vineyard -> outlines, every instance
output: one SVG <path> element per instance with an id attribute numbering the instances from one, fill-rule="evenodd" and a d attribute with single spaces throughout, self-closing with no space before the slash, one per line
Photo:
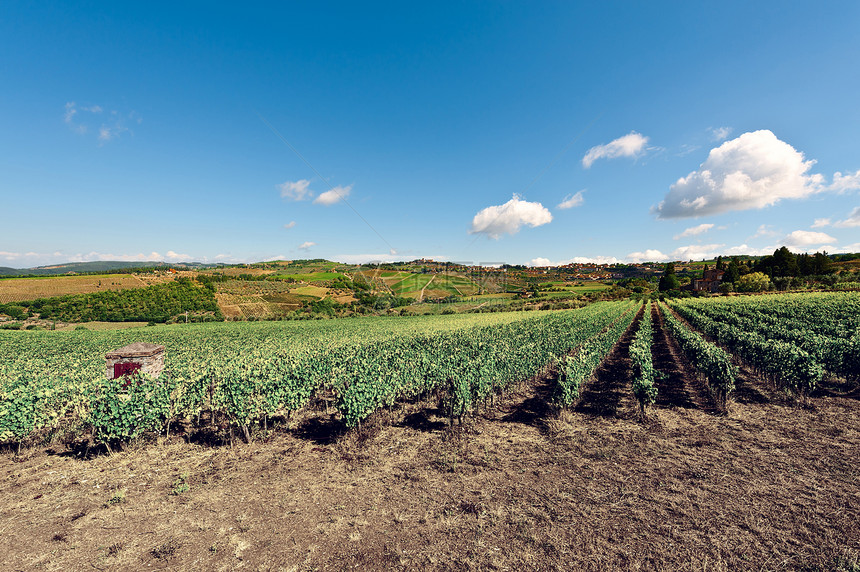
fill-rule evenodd
<path id="1" fill-rule="evenodd" d="M 147 285 L 143 280 L 136 276 L 128 274 L 106 274 L 104 275 L 47 277 L 35 278 L 20 278 L 0 280 L 0 304 L 5 304 L 36 299 L 76 294 L 112 291 L 143 287 Z"/>
<path id="2" fill-rule="evenodd" d="M 266 568 L 265 549 L 238 548 L 245 537 L 265 547 L 279 543 L 268 520 L 304 540 L 287 551 L 300 569 L 354 567 L 376 569 L 452 568 L 458 553 L 476 568 L 846 569 L 860 561 L 860 535 L 852 524 L 860 510 L 858 370 L 860 363 L 860 294 L 840 293 L 690 299 L 661 302 L 600 302 L 575 310 L 281 322 L 205 323 L 105 332 L 0 331 L 0 437 L 9 455 L 24 455 L 18 475 L 30 474 L 32 486 L 55 480 L 40 475 L 39 444 L 69 443 L 75 457 L 116 473 L 85 477 L 115 490 L 109 498 L 101 487 L 77 502 L 58 481 L 49 487 L 66 520 L 34 517 L 46 534 L 43 554 L 68 530 L 87 530 L 124 525 L 109 512 L 126 494 L 185 531 L 198 526 L 196 549 L 147 517 L 140 517 L 161 539 L 145 547 L 130 530 L 107 564 L 230 567 L 239 554 Z M 166 347 L 165 372 L 157 379 L 104 380 L 104 353 L 143 338 Z M 165 517 L 168 507 L 150 488 L 125 483 L 161 481 L 162 493 L 223 516 Z M 245 478 L 279 501 L 244 501 Z M 0 547 L 11 551 L 20 536 L 0 528 Z M 208 443 L 235 445 L 187 449 L 212 435 Z M 323 553 L 306 547 L 331 537 Z M 73 551 L 61 550 L 66 565 L 75 566 Z M 0 508 L 0 524 L 15 513 Z M 751 510 L 770 515 L 767 526 Z M 156 466 L 176 467 L 160 477 Z M 516 551 L 494 550 L 511 543 Z"/>
<path id="3" fill-rule="evenodd" d="M 125 384 L 103 379 L 102 355 L 137 338 L 140 331 L 49 333 L 0 333 L 4 337 L 0 368 L 0 441 L 21 441 L 35 434 L 88 427 L 96 440 L 105 443 L 136 437 L 146 431 L 168 431 L 171 423 L 208 420 L 225 422 L 249 439 L 251 430 L 275 417 L 288 418 L 315 399 L 330 399 L 347 429 L 359 425 L 376 411 L 405 401 L 435 397 L 443 402 L 451 422 L 479 409 L 511 385 L 551 367 L 559 372 L 551 401 L 560 408 L 577 404 L 590 377 L 634 321 L 637 335 L 631 346 L 632 389 L 643 416 L 658 394 L 660 372 L 652 366 L 652 306 L 635 308 L 632 302 L 597 303 L 576 311 L 507 314 L 349 320 L 289 324 L 200 324 L 193 328 L 167 327 L 146 331 L 150 341 L 167 346 L 167 373 L 156 382 L 141 378 Z M 725 413 L 740 363 L 746 365 L 773 384 L 796 396 L 810 396 L 826 374 L 855 382 L 860 378 L 860 298 L 853 292 L 746 299 L 739 298 L 678 301 L 653 308 L 710 393 L 717 408 Z"/>
<path id="4" fill-rule="evenodd" d="M 126 385 L 103 379 L 103 355 L 134 340 L 141 332 L 132 330 L 105 333 L 73 332 L 63 335 L 33 332 L 25 336 L 4 333 L 0 378 L 4 379 L 0 404 L 0 441 L 21 440 L 35 433 L 84 424 L 92 427 L 94 436 L 102 442 L 130 438 L 150 430 L 167 430 L 171 422 L 207 417 L 221 419 L 248 435 L 251 426 L 274 416 L 290 416 L 319 395 L 331 394 L 346 426 L 354 427 L 378 409 L 401 400 L 444 393 L 451 418 L 461 418 L 510 383 L 526 379 L 586 341 L 612 322 L 616 324 L 609 337 L 602 335 L 604 346 L 613 344 L 623 314 L 632 319 L 632 303 L 600 303 L 575 312 L 563 311 L 533 315 L 526 313 L 380 319 L 360 319 L 304 323 L 200 324 L 191 329 L 171 326 L 147 331 L 149 339 L 167 347 L 167 372 L 156 383 L 141 379 Z M 593 354 L 592 369 L 603 355 Z"/>

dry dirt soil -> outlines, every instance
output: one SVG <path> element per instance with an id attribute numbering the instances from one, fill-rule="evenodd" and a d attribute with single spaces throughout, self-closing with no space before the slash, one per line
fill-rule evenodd
<path id="1" fill-rule="evenodd" d="M 55 445 L 0 453 L 0 570 L 473 570 L 860 570 L 860 394 L 846 385 L 829 385 L 806 403 L 792 403 L 744 371 L 727 415 L 720 415 L 670 338 L 663 336 L 658 322 L 654 351 L 655 365 L 666 372 L 658 404 L 640 421 L 629 387 L 628 332 L 599 371 L 576 408 L 558 414 L 548 404 L 554 372 L 523 383 L 489 410 L 449 430 L 434 403 L 413 403 L 379 415 L 360 432 L 343 432 L 324 411 L 314 411 L 236 445 L 175 436 L 154 438 L 113 452 Z"/>

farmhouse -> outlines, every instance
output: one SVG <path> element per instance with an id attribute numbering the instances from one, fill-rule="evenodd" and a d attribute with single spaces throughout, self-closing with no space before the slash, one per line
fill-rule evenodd
<path id="1" fill-rule="evenodd" d="M 709 292 L 714 293 L 719 292 L 719 288 L 722 283 L 723 276 L 725 272 L 723 270 L 715 269 L 704 270 L 702 279 L 696 279 L 692 281 L 692 290 L 698 292 Z"/>
<path id="2" fill-rule="evenodd" d="M 145 342 L 136 342 L 120 348 L 106 354 L 106 379 L 115 379 L 138 370 L 157 378 L 164 369 L 164 346 Z"/>

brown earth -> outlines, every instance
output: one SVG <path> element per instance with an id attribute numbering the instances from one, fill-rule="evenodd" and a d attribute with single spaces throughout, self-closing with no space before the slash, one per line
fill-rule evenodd
<path id="1" fill-rule="evenodd" d="M 0 304 L 4 304 L 72 294 L 80 294 L 138 288 L 148 285 L 135 274 L 107 274 L 105 275 L 59 276 L 32 278 L 14 278 L 0 280 Z"/>
<path id="2" fill-rule="evenodd" d="M 181 437 L 138 443 L 114 454 L 71 448 L 34 448 L 0 455 L 0 570 L 426 570 L 859 570 L 860 555 L 860 392 L 832 385 L 801 407 L 751 377 L 739 380 L 738 400 L 730 403 L 727 415 L 718 415 L 671 340 L 658 341 L 663 331 L 655 321 L 655 365 L 670 374 L 660 382 L 661 398 L 643 422 L 638 419 L 625 368 L 628 338 L 621 340 L 573 410 L 556 414 L 548 402 L 554 380 L 552 372 L 522 384 L 492 409 L 450 430 L 432 403 L 405 404 L 393 413 L 383 412 L 360 432 L 343 433 L 324 411 L 312 411 L 273 431 L 257 433 L 249 444 L 190 443 Z"/>

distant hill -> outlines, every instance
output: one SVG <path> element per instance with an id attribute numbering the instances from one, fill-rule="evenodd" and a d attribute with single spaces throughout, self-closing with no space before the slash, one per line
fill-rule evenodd
<path id="1" fill-rule="evenodd" d="M 219 264 L 205 264 L 197 262 L 168 263 L 162 262 L 136 262 L 114 261 L 94 261 L 92 262 L 83 262 L 67 263 L 30 268 L 20 269 L 5 267 L 0 267 L 0 275 L 41 275 L 45 276 L 60 275 L 70 273 L 108 272 L 133 268 L 145 268 L 162 267 L 196 269 L 215 267 Z"/>

